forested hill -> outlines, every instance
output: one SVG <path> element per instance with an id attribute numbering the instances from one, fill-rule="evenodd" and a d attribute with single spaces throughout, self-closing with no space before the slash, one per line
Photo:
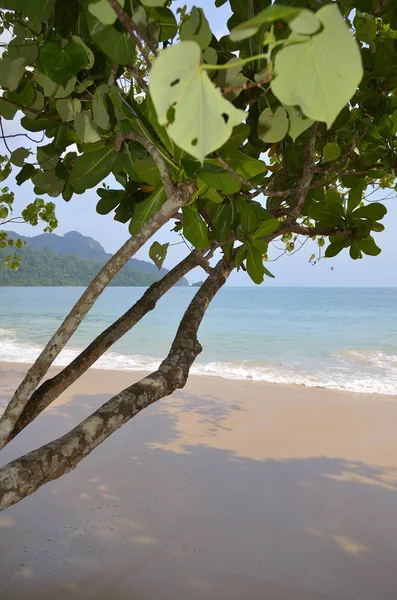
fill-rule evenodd
<path id="1" fill-rule="evenodd" d="M 27 242 L 23 248 L 16 250 L 21 259 L 19 269 L 14 271 L 7 267 L 0 268 L 0 286 L 87 286 L 110 256 L 97 241 L 76 232 L 70 232 L 62 237 L 52 234 L 45 234 L 30 238 L 18 235 L 13 232 L 8 232 L 10 236 L 21 239 Z M 166 269 L 158 270 L 156 266 L 148 262 L 133 259 L 115 276 L 110 285 L 119 286 L 148 286 L 166 273 Z M 0 260 L 10 253 L 10 249 L 0 250 Z M 187 279 L 183 279 L 179 285 L 188 285 Z"/>

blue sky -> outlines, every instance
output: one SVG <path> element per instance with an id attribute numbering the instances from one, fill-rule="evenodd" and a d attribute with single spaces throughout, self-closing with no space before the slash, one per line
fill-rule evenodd
<path id="1" fill-rule="evenodd" d="M 284 256 L 275 262 L 268 263 L 268 267 L 277 277 L 273 280 L 267 279 L 264 285 L 301 286 L 374 286 L 397 287 L 397 247 L 394 228 L 397 223 L 397 203 L 395 195 L 386 202 L 388 213 L 384 220 L 386 231 L 376 236 L 377 242 L 383 251 L 379 257 L 366 257 L 359 261 L 352 261 L 346 252 L 331 260 L 324 260 L 314 266 L 309 263 L 309 257 L 316 252 L 316 245 L 309 240 L 299 252 L 292 256 Z M 60 198 L 55 199 L 60 226 L 55 232 L 60 235 L 72 230 L 76 230 L 99 241 L 108 252 L 115 252 L 129 237 L 127 226 L 112 220 L 111 216 L 99 216 L 94 209 L 98 198 L 94 190 L 83 195 L 75 196 L 68 204 Z M 227 19 L 230 13 L 227 4 L 218 9 L 214 8 L 213 0 L 196 0 L 196 2 L 175 2 L 173 6 L 181 6 L 187 4 L 189 8 L 194 4 L 204 9 L 214 31 L 219 34 L 225 31 Z M 28 182 L 19 187 L 15 185 L 10 177 L 6 184 L 16 192 L 15 214 L 34 198 L 32 187 Z M 171 267 L 186 254 L 187 249 L 184 244 L 179 244 L 180 238 L 174 234 L 170 237 L 175 245 L 170 247 L 165 266 Z M 229 285 L 253 285 L 245 273 L 241 272 L 231 275 Z M 13 229 L 24 235 L 36 235 L 41 232 L 38 227 L 22 226 L 13 225 Z M 170 241 L 169 224 L 153 238 L 161 242 Z M 5 122 L 8 133 L 15 132 L 18 127 L 17 123 Z M 135 257 L 143 259 L 148 259 L 148 244 Z M 198 270 L 189 277 L 191 282 L 203 277 L 202 271 Z M 12 150 L 22 144 L 17 140 L 9 140 Z M 275 248 L 272 252 L 273 257 L 277 257 L 280 253 Z M 19 170 L 14 168 L 15 174 Z"/>

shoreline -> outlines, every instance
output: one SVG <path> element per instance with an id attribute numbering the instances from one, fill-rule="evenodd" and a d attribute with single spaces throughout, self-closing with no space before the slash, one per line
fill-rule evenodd
<path id="1" fill-rule="evenodd" d="M 377 597 L 392 600 L 397 596 L 395 564 L 397 557 L 397 444 L 395 434 L 397 407 L 393 397 L 258 382 L 191 376 L 185 388 L 145 409 L 82 461 L 73 472 L 42 487 L 38 492 L 0 513 L 0 583 L 5 597 L 15 600 L 53 600 L 109 600 L 180 600 L 256 600 L 372 600 Z M 138 372 L 90 370 L 0 454 L 2 464 L 64 433 L 113 395 L 143 375 Z M 0 363 L 0 407 L 27 369 L 19 363 Z"/>

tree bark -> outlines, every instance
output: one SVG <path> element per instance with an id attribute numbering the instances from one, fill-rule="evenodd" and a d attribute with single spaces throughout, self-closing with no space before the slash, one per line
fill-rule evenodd
<path id="1" fill-rule="evenodd" d="M 203 251 L 196 249 L 161 279 L 150 286 L 139 300 L 115 322 L 106 329 L 82 352 L 68 365 L 55 376 L 43 382 L 30 398 L 9 437 L 9 442 L 28 425 L 62 393 L 96 362 L 105 352 L 149 312 L 154 309 L 158 300 L 192 269 L 198 265 L 203 257 Z"/>
<path id="2" fill-rule="evenodd" d="M 197 338 L 197 332 L 203 317 L 211 301 L 230 275 L 235 264 L 222 259 L 200 288 L 189 305 L 182 319 L 167 358 L 161 364 L 159 369 L 116 395 L 90 416 L 65 435 L 18 459 L 0 469 L 0 510 L 12 505 L 29 495 L 46 483 L 53 480 L 74 469 L 79 462 L 120 427 L 145 408 L 160 399 L 185 385 L 192 364 L 202 349 Z"/>

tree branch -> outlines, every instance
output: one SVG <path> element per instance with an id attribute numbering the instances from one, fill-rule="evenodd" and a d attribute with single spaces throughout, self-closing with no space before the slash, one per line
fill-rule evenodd
<path id="1" fill-rule="evenodd" d="M 221 156 L 217 154 L 216 157 L 221 166 L 240 182 L 243 185 L 249 189 L 252 189 L 253 185 L 247 180 L 242 176 L 237 173 L 234 169 L 227 164 Z"/>
<path id="2" fill-rule="evenodd" d="M 138 134 L 130 133 L 126 136 L 140 142 L 151 154 L 159 167 L 161 176 L 167 195 L 167 200 L 163 205 L 119 250 L 102 268 L 87 288 L 29 370 L 22 382 L 18 387 L 0 419 L 0 449 L 5 445 L 30 396 L 79 325 L 94 303 L 113 278 L 127 262 L 161 226 L 165 224 L 190 198 L 193 186 L 181 184 L 177 187 L 173 185 L 166 163 L 156 148 L 147 140 Z M 126 134 L 122 134 L 119 139 L 121 148 L 121 138 Z"/>
<path id="3" fill-rule="evenodd" d="M 140 134 L 132 131 L 128 132 L 122 133 L 116 139 L 114 146 L 116 152 L 120 152 L 122 148 L 123 143 L 128 140 L 133 140 L 139 142 L 151 155 L 156 164 L 159 169 L 161 179 L 168 197 L 172 196 L 179 190 L 174 185 L 167 164 L 165 160 L 157 148 L 146 138 Z M 194 192 L 193 188 L 191 188 L 190 192 Z"/>
<path id="4" fill-rule="evenodd" d="M 142 54 L 149 70 L 150 70 L 152 65 L 149 56 L 149 54 L 141 41 L 142 39 L 154 56 L 157 56 L 157 50 L 156 48 L 145 35 L 141 29 L 121 7 L 117 0 L 107 0 L 115 12 L 119 20 L 122 25 L 130 35 Z"/>
<path id="5" fill-rule="evenodd" d="M 77 356 L 74 360 L 55 376 L 47 380 L 32 394 L 16 424 L 10 436 L 9 442 L 15 437 L 85 372 L 115 343 L 130 330 L 150 311 L 154 309 L 158 300 L 192 269 L 201 264 L 201 259 L 204 259 L 202 250 L 196 249 L 169 272 L 160 280 L 152 284 L 135 304 L 116 321 L 95 338 L 87 348 Z"/>
<path id="6" fill-rule="evenodd" d="M 128 63 L 127 65 L 127 69 L 131 74 L 134 78 L 141 88 L 143 90 L 147 90 L 148 86 L 147 82 L 145 81 L 143 77 L 137 70 L 133 64 L 134 63 Z"/>
<path id="7" fill-rule="evenodd" d="M 46 483 L 53 480 L 74 469 L 78 463 L 113 433 L 142 410 L 185 384 L 192 364 L 202 349 L 197 338 L 197 332 L 203 317 L 211 301 L 227 279 L 234 267 L 233 263 L 222 259 L 198 291 L 189 305 L 182 319 L 168 355 L 157 370 L 113 397 L 94 413 L 65 435 L 12 462 L 0 469 L 0 510 L 12 505 L 29 495 Z"/>
<path id="8" fill-rule="evenodd" d="M 314 177 L 316 167 L 314 160 L 315 145 L 318 126 L 318 122 L 316 122 L 310 127 L 311 136 L 305 148 L 303 167 L 303 171 L 300 189 L 297 191 L 296 196 L 295 203 L 290 212 L 287 218 L 291 223 L 295 221 L 299 215 L 306 200 L 309 189 Z"/>

